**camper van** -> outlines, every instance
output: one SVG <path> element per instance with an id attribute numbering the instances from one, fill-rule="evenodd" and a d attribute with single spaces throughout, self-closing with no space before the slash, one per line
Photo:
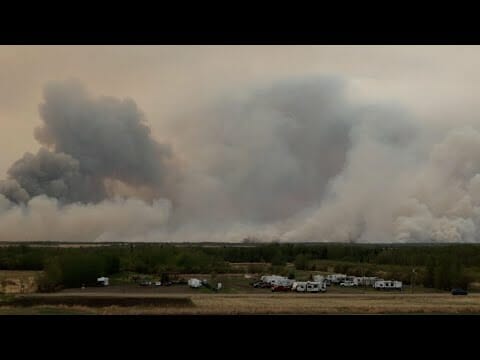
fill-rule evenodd
<path id="1" fill-rule="evenodd" d="M 385 280 L 380 280 L 375 282 L 373 287 L 378 290 L 402 290 L 402 283 L 401 281 Z"/>

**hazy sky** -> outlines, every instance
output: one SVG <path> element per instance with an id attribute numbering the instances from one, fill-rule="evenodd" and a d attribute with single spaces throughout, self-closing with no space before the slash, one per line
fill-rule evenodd
<path id="1" fill-rule="evenodd" d="M 421 120 L 450 123 L 456 121 L 459 116 L 464 117 L 463 122 L 475 117 L 479 109 L 480 79 L 480 47 L 472 46 L 0 46 L 0 154 L 0 177 L 4 178 L 7 168 L 26 151 L 36 151 L 39 145 L 32 136 L 33 128 L 39 124 L 38 105 L 41 101 L 43 87 L 48 81 L 76 78 L 82 81 L 93 94 L 132 98 L 144 112 L 156 137 L 161 139 L 170 136 L 168 129 L 175 115 L 219 97 L 225 92 L 239 91 L 278 80 L 296 76 L 310 76 L 318 74 L 334 74 L 346 77 L 355 96 L 403 104 Z"/>

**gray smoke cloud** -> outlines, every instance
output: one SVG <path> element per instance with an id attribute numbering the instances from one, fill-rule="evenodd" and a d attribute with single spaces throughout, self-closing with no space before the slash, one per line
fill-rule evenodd
<path id="1" fill-rule="evenodd" d="M 193 115 L 175 120 L 182 133 L 177 136 L 181 143 L 177 143 L 178 148 L 187 155 L 186 178 L 181 184 L 179 217 L 196 219 L 202 222 L 216 222 L 215 226 L 238 220 L 252 224 L 262 224 L 284 220 L 315 204 L 320 200 L 329 180 L 341 171 L 351 142 L 349 134 L 352 126 L 355 111 L 344 96 L 344 82 L 340 78 L 328 77 L 319 79 L 300 79 L 281 82 L 269 88 L 265 88 L 249 93 L 222 99 L 216 104 L 203 109 L 195 109 Z M 204 210 L 209 203 L 208 211 Z"/>
<path id="2" fill-rule="evenodd" d="M 170 127 L 170 141 L 157 141 L 152 136 L 144 116 L 132 100 L 121 100 L 107 97 L 93 98 L 79 82 L 50 83 L 45 89 L 43 103 L 40 107 L 42 125 L 35 130 L 35 137 L 44 147 L 36 154 L 27 154 L 11 166 L 6 180 L 0 182 L 0 227 L 3 231 L 0 240 L 123 241 L 240 241 L 249 235 L 266 241 L 419 242 L 476 242 L 480 228 L 480 133 L 475 127 L 453 128 L 443 132 L 433 124 L 422 123 L 398 104 L 367 104 L 356 101 L 348 95 L 348 83 L 340 78 L 331 76 L 291 79 L 245 91 L 238 89 L 201 108 L 189 108 L 188 103 L 177 118 L 164 120 Z"/>
<path id="3" fill-rule="evenodd" d="M 167 193 L 168 181 L 175 176 L 174 160 L 170 147 L 153 140 L 143 114 L 139 111 L 135 103 L 130 99 L 122 100 L 108 97 L 92 98 L 82 84 L 74 80 L 48 84 L 44 91 L 44 102 L 39 106 L 42 125 L 35 130 L 35 137 L 44 147 L 35 155 L 27 153 L 8 170 L 9 182 L 15 181 L 28 194 L 28 198 L 43 194 L 58 199 L 63 203 L 80 202 L 86 203 L 102 201 L 107 197 L 106 180 L 118 181 L 135 187 L 144 186 L 153 189 L 157 194 L 172 195 Z M 25 194 L 22 190 L 14 192 L 4 190 L 3 194 L 13 201 L 25 201 Z M 13 187 L 5 182 L 2 187 Z"/>

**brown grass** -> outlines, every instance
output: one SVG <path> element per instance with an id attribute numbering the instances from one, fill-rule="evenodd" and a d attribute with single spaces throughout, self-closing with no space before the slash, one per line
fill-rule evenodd
<path id="1" fill-rule="evenodd" d="M 456 296 L 445 294 L 367 294 L 360 295 L 350 294 L 287 294 L 200 294 L 191 296 L 194 306 L 174 306 L 154 305 L 146 306 L 141 304 L 125 307 L 114 304 L 110 306 L 90 307 L 76 305 L 70 308 L 80 311 L 89 311 L 96 314 L 109 315 L 138 315 L 142 314 L 161 315 L 229 315 L 258 314 L 395 314 L 465 314 L 480 313 L 480 295 Z M 163 296 L 149 296 L 146 298 L 157 299 L 166 298 Z"/>

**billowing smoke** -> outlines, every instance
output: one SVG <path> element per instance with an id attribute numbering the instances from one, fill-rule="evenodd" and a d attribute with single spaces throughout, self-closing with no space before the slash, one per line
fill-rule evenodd
<path id="1" fill-rule="evenodd" d="M 218 104 L 202 109 L 195 109 L 193 115 L 175 120 L 181 132 L 175 137 L 180 139 L 177 145 L 187 155 L 186 178 L 181 184 L 179 217 L 201 222 L 220 226 L 233 222 L 242 222 L 256 225 L 285 220 L 303 210 L 318 203 L 329 181 L 342 170 L 351 141 L 349 136 L 355 111 L 344 97 L 344 82 L 336 78 L 311 79 L 281 82 L 270 88 L 254 91 L 250 94 L 223 99 Z"/>
<path id="2" fill-rule="evenodd" d="M 152 241 L 152 234 L 161 234 L 168 220 L 171 205 L 165 200 L 157 200 L 149 204 L 137 199 L 125 199 L 117 198 L 105 200 L 96 204 L 77 204 L 61 205 L 56 199 L 42 195 L 32 198 L 27 205 L 14 205 L 0 194 L 0 241 L 74 241 L 78 242 L 99 241 L 111 242 L 116 241 Z"/>
<path id="3" fill-rule="evenodd" d="M 31 197 L 43 194 L 58 199 L 63 203 L 80 202 L 99 202 L 107 197 L 105 180 L 113 180 L 134 186 L 145 186 L 153 189 L 159 194 L 167 196 L 168 180 L 177 174 L 172 165 L 174 161 L 170 147 L 154 140 L 142 114 L 132 100 L 119 100 L 114 98 L 104 97 L 93 99 L 78 81 L 68 81 L 63 83 L 53 83 L 46 86 L 44 93 L 45 102 L 40 106 L 40 114 L 43 125 L 35 130 L 35 137 L 44 147 L 35 155 L 27 153 L 8 170 L 9 182 L 15 181 Z M 25 201 L 24 193 L 20 191 L 1 192 L 14 202 Z M 5 184 L 1 188 L 16 186 Z"/>
<path id="4" fill-rule="evenodd" d="M 35 137 L 43 147 L 35 154 L 26 154 L 8 169 L 8 178 L 0 183 L 0 240 L 116 241 L 240 241 L 249 235 L 263 240 L 298 241 L 405 242 L 476 242 L 480 231 L 480 132 L 474 128 L 454 128 L 440 135 L 434 124 L 423 125 L 401 106 L 359 103 L 347 96 L 348 84 L 336 76 L 283 81 L 253 90 L 227 93 L 215 103 L 196 108 L 185 107 L 177 118 L 163 120 L 170 125 L 170 141 L 154 139 L 143 115 L 132 100 L 120 100 L 106 97 L 94 98 L 77 82 L 54 83 L 46 86 L 40 112 L 42 124 L 35 132 Z"/>

